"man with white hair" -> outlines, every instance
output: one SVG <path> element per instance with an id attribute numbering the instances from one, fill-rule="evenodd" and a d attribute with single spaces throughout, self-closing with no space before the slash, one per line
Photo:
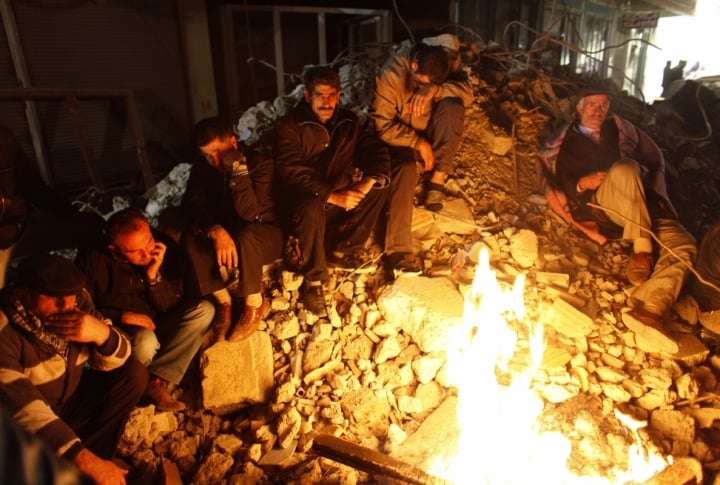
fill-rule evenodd
<path id="1" fill-rule="evenodd" d="M 626 278 L 634 287 L 630 300 L 631 310 L 623 315 L 625 325 L 640 336 L 638 344 L 643 350 L 675 353 L 678 349 L 677 342 L 665 331 L 664 320 L 678 296 L 697 252 L 695 240 L 680 223 L 667 194 L 665 178 L 665 162 L 661 151 L 648 135 L 628 121 L 610 113 L 611 91 L 603 87 L 583 89 L 577 102 L 575 120 L 539 152 L 537 168 L 546 197 L 552 210 L 593 240 L 602 245 L 611 237 L 632 241 L 633 249 L 626 268 Z M 652 235 L 656 236 L 660 244 L 655 246 Z"/>

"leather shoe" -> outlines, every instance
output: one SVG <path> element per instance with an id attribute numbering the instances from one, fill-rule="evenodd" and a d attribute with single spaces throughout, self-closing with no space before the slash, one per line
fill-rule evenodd
<path id="1" fill-rule="evenodd" d="M 653 258 L 651 253 L 645 252 L 639 252 L 631 255 L 627 264 L 626 271 L 626 277 L 631 284 L 636 286 L 641 284 L 648 280 L 652 272 L 653 266 Z"/>
<path id="2" fill-rule="evenodd" d="M 244 339 L 248 337 L 257 330 L 261 321 L 268 316 L 270 309 L 270 304 L 267 299 L 263 299 L 262 304 L 258 307 L 245 306 L 243 313 L 234 326 L 227 338 L 229 342 L 236 342 Z"/>
<path id="3" fill-rule="evenodd" d="M 185 404 L 173 398 L 167 388 L 167 381 L 160 377 L 151 375 L 151 378 L 146 389 L 144 396 L 147 400 L 154 404 L 157 410 L 164 411 L 178 411 L 183 410 L 186 408 Z"/>

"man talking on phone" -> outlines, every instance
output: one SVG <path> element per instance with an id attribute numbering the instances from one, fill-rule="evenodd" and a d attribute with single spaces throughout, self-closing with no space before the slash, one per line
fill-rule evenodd
<path id="1" fill-rule="evenodd" d="M 108 221 L 106 245 L 78 255 L 77 264 L 86 274 L 87 286 L 99 310 L 129 334 L 132 341 L 132 352 L 136 359 L 148 367 L 150 378 L 144 398 L 161 410 L 183 410 L 186 404 L 172 397 L 170 386 L 179 383 L 200 346 L 203 336 L 214 316 L 214 306 L 205 299 L 184 299 L 185 272 L 188 267 L 179 248 L 170 238 L 152 230 L 144 214 L 136 209 L 124 209 L 112 215 Z"/>

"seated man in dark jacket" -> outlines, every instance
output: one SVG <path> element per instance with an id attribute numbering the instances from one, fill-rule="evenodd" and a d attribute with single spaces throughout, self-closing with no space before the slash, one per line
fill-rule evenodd
<path id="1" fill-rule="evenodd" d="M 14 134 L 6 127 L 0 125 L 0 288 L 4 285 L 6 269 L 12 257 L 19 259 L 34 254 L 43 254 L 55 249 L 86 247 L 102 240 L 102 231 L 103 219 L 97 214 L 90 212 L 80 212 L 66 199 L 46 184 L 36 167 L 23 151 Z"/>
<path id="2" fill-rule="evenodd" d="M 6 287 L 0 293 L 0 403 L 24 431 L 41 439 L 59 456 L 75 463 L 80 470 L 98 484 L 114 483 L 124 484 L 127 470 L 116 465 L 112 459 L 129 414 L 146 388 L 148 371 L 131 356 L 130 345 L 127 336 L 96 310 L 87 291 L 83 290 L 85 280 L 82 272 L 67 259 L 56 255 L 41 255 L 28 258 L 20 264 L 18 277 L 13 286 Z M 24 473 L 1 475 L 12 483 L 22 483 Z M 36 469 L 37 477 L 47 477 L 48 469 Z"/>
<path id="3" fill-rule="evenodd" d="M 193 128 L 194 143 L 206 158 L 194 164 L 181 205 L 182 214 L 189 227 L 182 240 L 191 262 L 195 282 L 200 295 L 213 295 L 216 301 L 216 316 L 213 328 L 215 340 L 239 341 L 251 335 L 270 311 L 270 304 L 262 295 L 262 266 L 281 258 L 284 236 L 277 217 L 275 201 L 272 193 L 274 168 L 272 159 L 259 153 L 245 152 L 235 136 L 229 123 L 215 117 L 202 120 Z M 221 275 L 221 268 L 232 271 L 237 269 L 239 279 L 236 294 L 244 299 L 243 311 L 239 314 L 231 330 L 232 298 Z"/>
<path id="4" fill-rule="evenodd" d="M 291 213 L 290 231 L 298 238 L 302 255 L 301 269 L 305 278 L 305 305 L 311 312 L 322 315 L 326 310 L 322 282 L 328 279 L 327 262 L 341 269 L 355 271 L 364 266 L 359 256 L 376 223 L 385 202 L 390 175 L 390 160 L 387 148 L 372 131 L 368 130 L 352 111 L 338 106 L 340 95 L 340 79 L 338 73 L 328 67 L 311 67 L 304 74 L 304 97 L 295 108 L 277 121 L 275 155 L 279 179 Z M 326 243 L 331 251 L 330 258 L 326 258 Z M 326 238 L 326 228 L 333 232 Z"/>
<path id="5" fill-rule="evenodd" d="M 183 298 L 187 265 L 180 250 L 171 239 L 152 231 L 146 218 L 139 210 L 125 209 L 112 215 L 108 221 L 107 245 L 91 249 L 78 255 L 78 264 L 86 274 L 87 286 L 94 298 L 99 309 L 130 334 L 135 358 L 148 366 L 151 376 L 145 395 L 158 409 L 181 410 L 185 408 L 185 404 L 172 398 L 167 383 L 178 384 L 200 346 L 203 335 L 211 323 L 214 313 L 213 305 L 205 300 L 189 300 Z"/>

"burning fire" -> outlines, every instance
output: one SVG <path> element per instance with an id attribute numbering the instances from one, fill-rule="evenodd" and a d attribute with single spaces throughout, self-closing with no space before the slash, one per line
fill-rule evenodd
<path id="1" fill-rule="evenodd" d="M 429 473 L 457 484 L 593 483 L 637 483 L 646 480 L 669 465 L 662 457 L 644 450 L 637 430 L 646 425 L 616 411 L 616 415 L 634 439 L 628 458 L 628 470 L 615 470 L 612 478 L 580 476 L 568 470 L 568 459 L 572 450 L 571 442 L 559 432 L 541 431 L 538 419 L 546 404 L 533 389 L 533 379 L 540 366 L 545 348 L 542 325 L 526 317 L 524 301 L 524 275 L 519 276 L 511 290 L 501 288 L 490 265 L 487 250 L 482 250 L 472 286 L 465 298 L 464 328 L 458 328 L 448 341 L 459 346 L 448 350 L 448 379 L 458 390 L 457 421 L 459 437 L 456 455 L 435 464 Z"/>

